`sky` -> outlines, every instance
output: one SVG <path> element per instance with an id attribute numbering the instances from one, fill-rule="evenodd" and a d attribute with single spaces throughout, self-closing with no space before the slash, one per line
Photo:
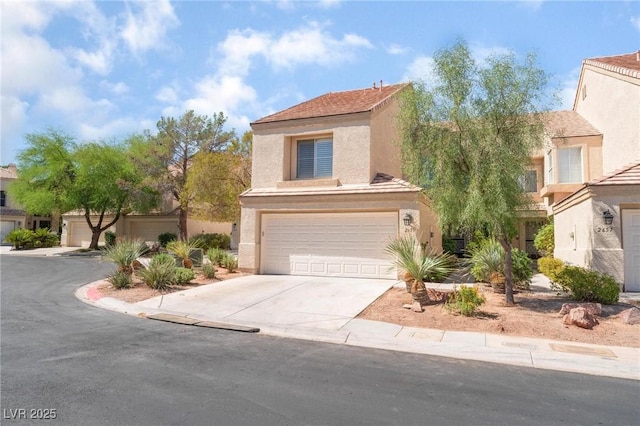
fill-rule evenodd
<path id="1" fill-rule="evenodd" d="M 73 136 L 79 141 L 119 141 L 146 130 L 154 134 L 160 117 L 179 117 L 188 109 L 207 116 L 222 112 L 227 118 L 225 130 L 235 129 L 239 136 L 250 128 L 250 122 L 325 93 L 369 87 L 375 83 L 392 84 L 423 79 L 429 75 L 433 55 L 463 37 L 479 62 L 492 53 L 512 52 L 519 58 L 535 51 L 540 65 L 551 77 L 550 90 L 557 90 L 561 100 L 553 109 L 571 109 L 583 59 L 634 52 L 640 48 L 640 1 L 561 2 L 540 0 L 518 1 L 375 1 L 167 1 L 22 1 L 0 0 L 1 145 L 0 164 L 15 162 L 18 153 L 26 147 L 25 135 L 57 129 Z"/>

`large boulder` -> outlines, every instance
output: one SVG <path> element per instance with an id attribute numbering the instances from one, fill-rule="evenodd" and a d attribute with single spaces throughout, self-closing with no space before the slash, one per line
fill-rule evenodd
<path id="1" fill-rule="evenodd" d="M 569 313 L 572 309 L 579 308 L 579 307 L 584 309 L 590 314 L 594 316 L 600 316 L 602 312 L 602 306 L 600 303 L 587 302 L 583 303 L 567 303 L 563 304 L 559 314 L 564 315 Z"/>
<path id="2" fill-rule="evenodd" d="M 640 324 L 640 309 L 637 307 L 633 307 L 620 312 L 619 317 L 623 323 L 631 325 Z"/>
<path id="3" fill-rule="evenodd" d="M 584 308 L 580 307 L 572 309 L 563 317 L 563 323 L 566 325 L 575 325 L 582 328 L 587 329 L 591 329 L 599 324 L 598 320 Z"/>

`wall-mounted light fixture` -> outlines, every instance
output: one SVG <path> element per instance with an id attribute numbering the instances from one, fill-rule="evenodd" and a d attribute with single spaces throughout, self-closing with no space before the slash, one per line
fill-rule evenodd
<path id="1" fill-rule="evenodd" d="M 22 225 L 21 221 L 17 221 L 17 224 L 18 228 L 21 227 L 21 223 Z"/>
<path id="2" fill-rule="evenodd" d="M 611 210 L 607 210 L 602 213 L 602 214 L 605 226 L 606 225 L 610 225 L 613 223 L 614 215 L 609 211 Z"/>
<path id="3" fill-rule="evenodd" d="M 570 232 L 569 235 L 569 236 L 572 240 L 576 237 L 575 236 L 574 232 Z"/>
<path id="4" fill-rule="evenodd" d="M 407 213 L 403 216 L 403 222 L 405 226 L 409 226 L 412 224 L 413 220 L 413 218 L 411 214 Z"/>

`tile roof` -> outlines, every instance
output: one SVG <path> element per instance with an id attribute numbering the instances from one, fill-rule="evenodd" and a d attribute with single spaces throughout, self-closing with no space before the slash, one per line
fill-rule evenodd
<path id="1" fill-rule="evenodd" d="M 294 196 L 327 195 L 354 194 L 389 193 L 415 193 L 420 192 L 420 188 L 404 180 L 382 173 L 378 173 L 374 178 L 370 184 L 323 187 L 303 187 L 281 188 L 253 188 L 246 191 L 241 195 L 242 197 L 275 196 Z"/>
<path id="2" fill-rule="evenodd" d="M 17 178 L 17 170 L 15 166 L 16 165 L 11 164 L 7 167 L 0 167 L 0 177 L 3 178 Z"/>
<path id="3" fill-rule="evenodd" d="M 546 129 L 550 132 L 552 137 L 566 137 L 585 136 L 599 135 L 603 134 L 578 113 L 571 110 L 547 112 L 544 117 Z"/>
<path id="4" fill-rule="evenodd" d="M 386 101 L 393 95 L 405 87 L 410 85 L 407 83 L 377 87 L 367 88 L 338 92 L 331 92 L 312 99 L 262 118 L 251 124 L 255 124 L 299 119 L 331 116 L 349 114 L 371 111 Z"/>
<path id="5" fill-rule="evenodd" d="M 640 185 L 640 161 L 637 161 L 600 178 L 591 181 L 586 184 L 588 186 L 621 185 Z"/>
<path id="6" fill-rule="evenodd" d="M 582 62 L 585 64 L 591 65 L 621 74 L 640 79 L 640 51 L 631 53 L 612 56 L 586 59 Z"/>

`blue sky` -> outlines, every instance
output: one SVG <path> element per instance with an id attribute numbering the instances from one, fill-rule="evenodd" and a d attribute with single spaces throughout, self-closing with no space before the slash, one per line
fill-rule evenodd
<path id="1" fill-rule="evenodd" d="M 1 1 L 1 163 L 7 165 L 25 145 L 24 135 L 55 128 L 76 136 L 79 141 L 122 139 L 133 133 L 156 129 L 155 124 L 163 116 L 178 116 L 190 109 L 207 116 L 221 111 L 228 116 L 227 129 L 235 128 L 239 135 L 249 128 L 250 122 L 326 92 L 363 88 L 381 80 L 388 84 L 428 77 L 432 55 L 439 49 L 450 46 L 459 35 L 467 40 L 478 60 L 493 52 L 514 51 L 519 57 L 536 50 L 540 65 L 550 74 L 563 102 L 555 108 L 570 110 L 582 59 L 633 52 L 640 48 L 640 2 L 566 2 L 538 1 L 453 2 L 269 1 L 154 1 L 150 2 L 88 1 Z"/>

